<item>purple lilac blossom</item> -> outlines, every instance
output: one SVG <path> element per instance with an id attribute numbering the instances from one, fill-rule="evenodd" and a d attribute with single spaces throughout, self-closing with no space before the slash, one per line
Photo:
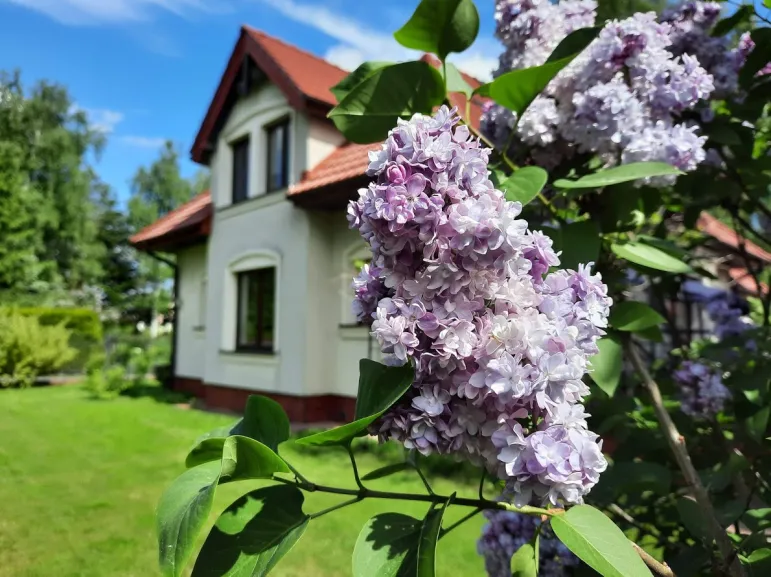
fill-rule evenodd
<path id="1" fill-rule="evenodd" d="M 500 510 L 489 510 L 484 512 L 487 522 L 483 527 L 482 534 L 477 543 L 478 554 L 484 557 L 486 571 L 490 577 L 511 577 L 511 560 L 515 552 L 523 545 L 533 540 L 537 529 L 541 524 L 541 519 L 510 511 Z M 579 560 L 554 535 L 549 526 L 544 526 L 541 530 L 539 541 L 539 576 L 548 577 L 561 577 L 567 575 L 570 568 L 579 565 Z"/>
<path id="2" fill-rule="evenodd" d="M 667 10 L 659 20 L 654 13 L 639 13 L 627 19 L 608 21 L 597 38 L 547 86 L 520 118 L 499 105 L 489 105 L 482 118 L 482 130 L 498 147 L 512 141 L 512 153 L 551 169 L 578 153 L 596 154 L 607 166 L 643 161 L 664 161 L 688 173 L 706 160 L 706 137 L 701 135 L 696 124 L 683 121 L 684 112 L 708 113 L 707 98 L 737 95 L 738 72 L 752 47 L 750 38 L 743 38 L 736 48 L 731 48 L 727 39 L 711 37 L 711 30 L 719 13 L 719 5 L 707 2 L 687 2 Z M 496 34 L 505 47 L 496 77 L 511 70 L 542 64 L 554 48 L 572 29 L 594 25 L 594 3 L 499 0 L 496 4 Z M 655 186 L 672 185 L 674 175 L 638 182 Z"/>
<path id="3" fill-rule="evenodd" d="M 681 410 L 686 414 L 694 418 L 709 418 L 713 417 L 724 408 L 726 401 L 732 397 L 728 388 L 723 384 L 721 373 L 716 369 L 700 362 L 684 360 L 674 373 L 674 380 L 678 384 L 681 403 Z"/>
<path id="4" fill-rule="evenodd" d="M 361 317 L 372 309 L 373 299 L 379 297 L 372 319 L 372 332 L 388 365 L 412 364 L 416 371 L 414 386 L 375 426 L 381 440 L 394 439 L 424 454 L 449 454 L 483 466 L 505 479 L 516 502 L 580 502 L 606 467 L 598 437 L 588 430 L 581 401 L 589 391 L 582 378 L 590 368 L 589 358 L 598 351 L 596 341 L 604 332 L 611 302 L 600 276 L 590 272 L 591 263 L 574 270 L 561 270 L 550 239 L 519 218 L 521 203 L 507 201 L 489 180 L 488 161 L 489 153 L 459 120 L 454 110 L 442 106 L 433 117 L 416 114 L 410 121 L 399 121 L 379 152 L 370 153 L 369 174 L 375 179 L 349 206 L 348 219 L 372 248 L 372 265 L 356 279 L 354 309 Z"/>

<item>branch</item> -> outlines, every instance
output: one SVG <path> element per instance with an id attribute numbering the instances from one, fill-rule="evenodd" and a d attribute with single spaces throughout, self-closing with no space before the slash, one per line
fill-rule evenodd
<path id="1" fill-rule="evenodd" d="M 687 484 L 691 490 L 708 523 L 708 529 L 711 536 L 716 542 L 723 561 L 728 562 L 733 557 L 733 548 L 730 541 L 718 521 L 707 491 L 703 485 L 688 453 L 684 437 L 680 434 L 664 406 L 660 390 L 657 384 L 652 378 L 641 360 L 634 343 L 627 341 L 625 348 L 632 363 L 639 374 L 645 387 L 649 392 L 657 419 Z M 745 573 L 739 561 L 734 557 L 728 568 L 732 577 L 744 577 Z"/>

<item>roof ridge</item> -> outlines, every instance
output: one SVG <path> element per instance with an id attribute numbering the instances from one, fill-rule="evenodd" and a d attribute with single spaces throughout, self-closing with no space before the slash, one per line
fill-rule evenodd
<path id="1" fill-rule="evenodd" d="M 339 70 L 349 75 L 350 71 L 344 69 L 329 61 L 325 58 L 314 53 L 306 49 L 302 48 L 283 39 L 256 28 L 248 24 L 242 24 L 242 29 L 248 30 L 247 31 L 280 43 L 286 47 L 311 57 Z"/>

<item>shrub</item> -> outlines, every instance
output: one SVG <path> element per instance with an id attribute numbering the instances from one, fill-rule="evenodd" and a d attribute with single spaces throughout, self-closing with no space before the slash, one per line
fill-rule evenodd
<path id="1" fill-rule="evenodd" d="M 37 318 L 14 313 L 7 315 L 0 315 L 0 386 L 30 386 L 38 376 L 57 372 L 76 357 L 77 352 L 70 344 L 71 332 L 61 324 L 46 326 L 40 323 Z"/>
<path id="2" fill-rule="evenodd" d="M 103 327 L 97 312 L 89 309 L 73 308 L 26 307 L 13 310 L 20 315 L 30 317 L 36 317 L 42 326 L 53 326 L 63 324 L 71 333 L 70 344 L 77 352 L 76 356 L 63 369 L 69 372 L 80 372 L 86 370 L 89 362 L 93 356 L 99 354 L 103 348 Z"/>
<path id="3" fill-rule="evenodd" d="M 90 373 L 84 383 L 84 387 L 94 399 L 108 399 L 116 397 L 131 387 L 133 383 L 126 378 L 126 371 L 122 366 L 116 365 L 107 369 L 101 368 L 97 368 Z"/>

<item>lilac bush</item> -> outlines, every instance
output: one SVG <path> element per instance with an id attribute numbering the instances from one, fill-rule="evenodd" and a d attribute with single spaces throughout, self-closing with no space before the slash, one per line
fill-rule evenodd
<path id="1" fill-rule="evenodd" d="M 726 403 L 731 397 L 730 391 L 723 383 L 720 370 L 705 363 L 687 360 L 682 362 L 674 373 L 674 379 L 678 386 L 682 411 L 689 416 L 702 419 L 711 418 L 724 409 Z"/>
<path id="2" fill-rule="evenodd" d="M 392 130 L 379 152 L 370 153 L 369 175 L 375 179 L 349 207 L 349 222 L 371 246 L 373 267 L 365 269 L 355 282 L 354 310 L 361 321 L 370 322 L 387 364 L 413 363 L 416 372 L 412 392 L 376 425 L 381 440 L 394 439 L 423 454 L 450 454 L 482 465 L 506 481 L 517 505 L 533 501 L 579 503 L 607 466 L 597 436 L 588 430 L 581 401 L 589 390 L 581 379 L 590 368 L 589 357 L 597 352 L 596 340 L 604 334 L 611 301 L 599 275 L 592 275 L 591 263 L 574 270 L 561 270 L 551 239 L 519 219 L 521 204 L 507 201 L 489 180 L 488 161 L 490 152 L 459 123 L 456 111 L 443 107 L 433 116 L 415 115 Z"/>

